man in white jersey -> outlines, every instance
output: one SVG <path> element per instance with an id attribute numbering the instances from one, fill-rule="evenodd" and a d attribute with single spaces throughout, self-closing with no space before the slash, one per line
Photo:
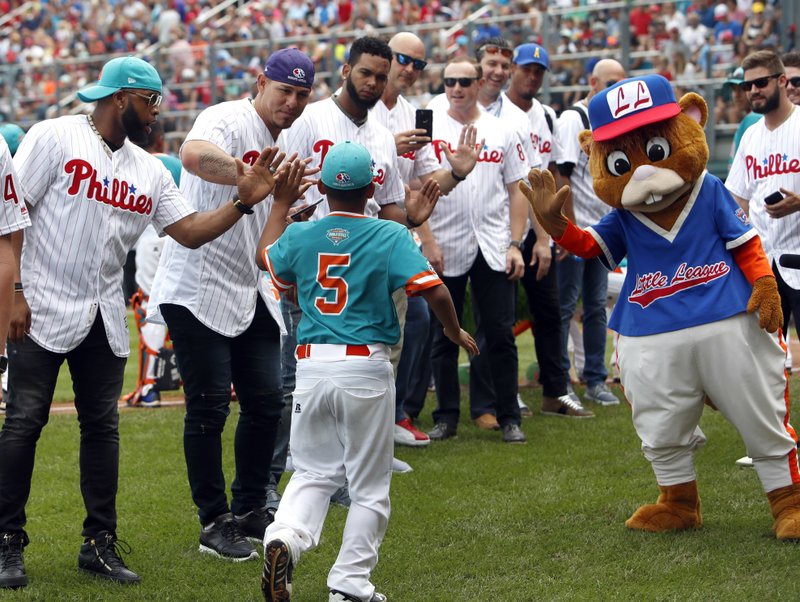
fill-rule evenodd
<path id="1" fill-rule="evenodd" d="M 527 440 L 520 427 L 520 414 L 517 402 L 517 354 L 512 330 L 514 319 L 514 281 L 522 275 L 524 268 L 519 242 L 525 230 L 528 209 L 516 183 L 527 174 L 529 166 L 522 142 L 515 130 L 478 106 L 479 86 L 483 84 L 481 68 L 470 59 L 458 59 L 445 67 L 444 80 L 449 109 L 434 109 L 434 152 L 444 167 L 448 160 L 443 151 L 457 140 L 458 134 L 465 124 L 474 124 L 482 141 L 477 165 L 462 184 L 439 201 L 428 222 L 443 256 L 443 280 L 450 291 L 459 314 L 463 308 L 467 279 L 471 281 L 473 300 L 487 340 L 486 348 L 497 399 L 497 420 L 507 443 L 523 443 Z M 460 389 L 457 370 L 458 350 L 442 333 L 438 323 L 434 328 L 431 361 L 436 387 L 438 406 L 433 415 L 436 426 L 428 433 L 431 440 L 443 440 L 456 435 L 459 417 Z"/>
<path id="2" fill-rule="evenodd" d="M 567 349 L 570 322 L 575 312 L 579 297 L 583 298 L 583 339 L 585 354 L 583 377 L 587 384 L 586 398 L 602 405 L 618 405 L 620 400 L 609 390 L 605 382 L 608 375 L 605 360 L 607 329 L 606 303 L 608 283 L 608 271 L 597 258 L 585 260 L 569 254 L 557 263 L 561 310 L 562 364 L 565 371 L 569 371 L 569 359 Z M 588 166 L 588 157 L 579 145 L 578 134 L 589 127 L 587 108 L 589 100 L 600 91 L 626 77 L 624 67 L 614 59 L 603 59 L 596 64 L 589 79 L 591 89 L 587 97 L 564 110 L 558 119 L 556 127 L 557 141 L 553 158 L 563 181 L 571 186 L 571 196 L 565 204 L 565 214 L 581 228 L 594 224 L 611 208 L 596 196 Z M 580 400 L 574 395 L 573 400 Z"/>
<path id="3" fill-rule="evenodd" d="M 786 80 L 786 89 L 789 100 L 795 105 L 800 105 L 800 51 L 796 50 L 792 50 L 781 55 L 781 60 L 784 65 Z"/>
<path id="4" fill-rule="evenodd" d="M 195 251 L 169 241 L 164 248 L 151 293 L 148 320 L 167 322 L 186 394 L 184 447 L 189 483 L 201 525 L 199 551 L 235 562 L 259 557 L 249 539 L 261 541 L 270 517 L 266 510 L 266 486 L 283 403 L 280 367 L 280 335 L 284 328 L 279 309 L 277 293 L 252 260 L 270 209 L 269 202 L 253 209 L 235 227 L 209 245 Z M 257 97 L 220 103 L 201 112 L 181 148 L 181 159 L 185 170 L 180 187 L 186 197 L 196 208 L 213 208 L 228 202 L 234 191 L 236 160 L 251 161 L 262 147 L 274 145 L 287 149 L 282 133 L 301 115 L 309 99 L 315 71 L 310 59 L 294 47 L 272 53 L 257 80 Z M 222 433 L 230 408 L 231 382 L 241 404 L 234 445 L 236 473 L 231 486 L 231 501 L 229 506 L 222 464 Z"/>
<path id="5" fill-rule="evenodd" d="M 79 570 L 117 582 L 136 583 L 141 579 L 118 557 L 116 503 L 119 457 L 118 407 L 129 343 L 125 304 L 120 291 L 126 254 L 149 223 L 189 247 L 197 247 L 220 235 L 241 219 L 242 214 L 231 201 L 213 211 L 198 213 L 186 202 L 162 163 L 132 142 L 143 140 L 159 113 L 162 83 L 155 69 L 137 57 L 119 57 L 105 64 L 98 82 L 77 93 L 84 102 L 98 102 L 92 114 L 61 117 L 34 125 L 24 139 L 14 159 L 31 219 L 21 252 L 21 292 L 15 294 L 9 347 L 10 365 L 9 398 L 6 420 L 0 433 L 0 540 L 5 542 L 0 567 L 0 587 L 20 587 L 27 584 L 21 549 L 27 544 L 25 507 L 30 491 L 36 443 L 47 420 L 60 367 L 66 359 L 70 369 L 81 433 L 80 454 L 81 490 L 87 513 L 82 532 L 84 540 L 78 559 Z M 253 205 L 263 200 L 275 185 L 269 167 L 278 149 L 263 149 L 250 169 L 237 162 L 238 203 Z"/>
<path id="6" fill-rule="evenodd" d="M 800 270 L 781 266 L 778 262 L 782 254 L 800 254 L 800 144 L 800 111 L 788 98 L 783 63 L 773 51 L 758 51 L 747 56 L 743 61 L 744 79 L 741 85 L 753 111 L 765 117 L 747 129 L 738 148 L 725 185 L 748 214 L 761 239 L 777 280 L 784 318 L 783 331 L 787 330 L 790 316 L 794 315 L 797 329 L 800 312 Z M 782 199 L 769 197 L 778 191 Z"/>

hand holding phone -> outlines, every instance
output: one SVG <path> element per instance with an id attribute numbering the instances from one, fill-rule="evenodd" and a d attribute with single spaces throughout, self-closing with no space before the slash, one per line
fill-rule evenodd
<path id="1" fill-rule="evenodd" d="M 425 136 L 432 139 L 433 118 L 433 111 L 429 109 L 417 109 L 415 116 L 415 129 L 422 129 L 426 130 Z"/>
<path id="2" fill-rule="evenodd" d="M 293 214 L 289 216 L 293 221 L 301 221 L 304 216 L 311 213 L 325 198 L 324 196 L 318 200 L 303 208 Z"/>
<path id="3" fill-rule="evenodd" d="M 764 202 L 767 205 L 772 205 L 777 203 L 784 199 L 784 195 L 780 191 L 776 191 L 765 197 Z"/>

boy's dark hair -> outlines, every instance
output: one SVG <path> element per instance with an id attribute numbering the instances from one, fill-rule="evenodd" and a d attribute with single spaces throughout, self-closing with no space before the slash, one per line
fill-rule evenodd
<path id="1" fill-rule="evenodd" d="M 386 59 L 391 63 L 393 56 L 392 50 L 386 42 L 376 37 L 365 36 L 355 40 L 351 46 L 347 62 L 351 66 L 357 64 L 362 54 L 367 54 L 381 57 Z"/>
<path id="2" fill-rule="evenodd" d="M 364 200 L 368 189 L 371 183 L 366 186 L 356 189 L 342 190 L 326 187 L 326 196 L 334 201 L 355 204 Z"/>

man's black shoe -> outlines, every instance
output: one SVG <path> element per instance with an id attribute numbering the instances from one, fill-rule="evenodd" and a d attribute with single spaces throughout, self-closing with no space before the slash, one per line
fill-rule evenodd
<path id="1" fill-rule="evenodd" d="M 265 506 L 265 507 L 253 510 L 242 516 L 235 516 L 235 520 L 241 532 L 247 539 L 253 543 L 263 543 L 266 529 L 274 518 L 274 512 Z"/>
<path id="2" fill-rule="evenodd" d="M 142 579 L 127 567 L 120 556 L 120 552 L 130 553 L 130 548 L 123 540 L 118 540 L 114 534 L 105 531 L 99 533 L 93 538 L 87 539 L 81 547 L 78 559 L 78 570 L 94 576 L 100 577 L 123 584 L 138 584 Z"/>
<path id="3" fill-rule="evenodd" d="M 201 528 L 199 551 L 213 555 L 223 559 L 239 562 L 258 558 L 258 553 L 245 537 L 231 513 L 227 513 L 217 517 L 211 524 Z"/>
<path id="4" fill-rule="evenodd" d="M 25 571 L 22 550 L 29 542 L 27 535 L 23 532 L 8 532 L 0 534 L 0 588 L 6 588 L 17 589 L 28 585 L 28 580 Z"/>
<path id="5" fill-rule="evenodd" d="M 288 547 L 283 541 L 276 539 L 265 544 L 264 561 L 261 582 L 262 593 L 266 602 L 289 602 L 292 589 L 292 574 L 293 568 Z"/>

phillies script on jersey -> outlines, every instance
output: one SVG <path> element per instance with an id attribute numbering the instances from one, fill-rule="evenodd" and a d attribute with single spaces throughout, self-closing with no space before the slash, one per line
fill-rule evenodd
<path id="1" fill-rule="evenodd" d="M 143 194 L 136 196 L 137 189 L 135 185 L 115 178 L 111 181 L 106 177 L 99 181 L 97 171 L 87 161 L 80 159 L 70 159 L 64 167 L 66 173 L 74 175 L 66 194 L 77 196 L 83 183 L 89 181 L 85 194 L 87 198 L 115 207 L 148 216 L 152 213 L 153 199 Z"/>

